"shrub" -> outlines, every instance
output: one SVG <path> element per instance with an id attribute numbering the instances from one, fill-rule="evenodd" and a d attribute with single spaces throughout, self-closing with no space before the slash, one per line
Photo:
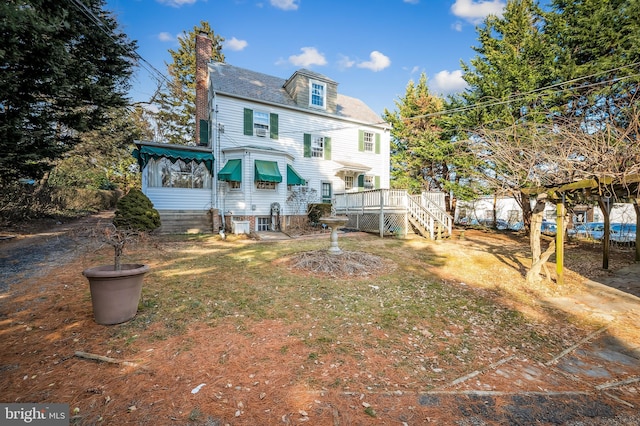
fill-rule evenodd
<path id="1" fill-rule="evenodd" d="M 308 215 L 310 223 L 318 223 L 321 217 L 327 217 L 331 215 L 331 211 L 332 203 L 315 203 L 313 204 L 309 204 L 308 211 Z"/>
<path id="2" fill-rule="evenodd" d="M 120 229 L 128 229 L 140 231 L 152 231 L 156 229 L 161 225 L 159 213 L 154 207 L 152 201 L 138 189 L 132 189 L 116 203 L 116 209 L 113 224 Z"/>

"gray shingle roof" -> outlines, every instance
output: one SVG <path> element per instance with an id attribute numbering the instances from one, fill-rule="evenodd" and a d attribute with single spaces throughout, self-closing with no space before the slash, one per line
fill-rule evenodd
<path id="1" fill-rule="evenodd" d="M 265 102 L 279 104 L 285 107 L 301 108 L 284 89 L 284 85 L 287 80 L 277 77 L 233 66 L 225 63 L 213 62 L 209 66 L 212 88 L 217 92 Z M 381 117 L 368 107 L 365 103 L 358 99 L 343 95 L 337 94 L 337 117 L 351 119 L 371 124 L 383 122 Z M 326 81 L 333 81 L 327 77 L 309 70 L 303 69 L 296 71 Z M 309 108 L 309 113 L 317 113 L 314 109 Z"/>

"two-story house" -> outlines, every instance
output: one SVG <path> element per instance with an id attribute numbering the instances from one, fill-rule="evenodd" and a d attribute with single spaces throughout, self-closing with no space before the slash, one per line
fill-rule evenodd
<path id="1" fill-rule="evenodd" d="M 142 168 L 142 188 L 161 215 L 164 229 L 171 227 L 164 222 L 184 223 L 183 228 L 171 226 L 173 232 L 189 231 L 187 217 L 207 218 L 213 232 L 221 227 L 255 231 L 286 229 L 294 218 L 306 217 L 306 204 L 310 202 L 331 202 L 334 193 L 389 187 L 390 126 L 361 101 L 338 93 L 338 83 L 323 75 L 306 69 L 300 69 L 287 79 L 271 76 L 226 64 L 210 61 L 211 40 L 200 34 L 197 39 L 196 146 L 187 147 L 138 141 L 137 155 Z M 199 232 L 207 231 L 201 225 L 195 227 Z"/>

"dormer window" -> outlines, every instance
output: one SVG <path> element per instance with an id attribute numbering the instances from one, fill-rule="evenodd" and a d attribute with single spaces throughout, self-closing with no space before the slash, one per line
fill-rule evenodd
<path id="1" fill-rule="evenodd" d="M 309 98 L 311 107 L 326 109 L 326 84 L 318 81 L 310 80 L 310 94 Z"/>

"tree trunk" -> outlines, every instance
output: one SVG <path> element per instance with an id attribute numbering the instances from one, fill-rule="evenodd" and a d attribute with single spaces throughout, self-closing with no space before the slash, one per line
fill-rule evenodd
<path id="1" fill-rule="evenodd" d="M 636 198 L 634 203 L 634 207 L 636 215 L 636 229 L 640 228 L 640 199 Z M 635 261 L 638 262 L 640 261 L 640 239 L 636 231 L 635 252 Z"/>
<path id="2" fill-rule="evenodd" d="M 512 195 L 520 207 L 522 211 L 522 215 L 523 227 L 526 233 L 529 234 L 531 229 L 531 220 L 532 213 L 530 201 L 531 201 L 531 196 L 520 191 Z"/>
<path id="3" fill-rule="evenodd" d="M 540 255 L 538 259 L 533 262 L 531 267 L 526 276 L 526 282 L 530 284 L 535 284 L 541 281 L 540 273 L 543 267 L 545 270 L 546 277 L 550 282 L 551 278 L 550 273 L 546 267 L 546 263 L 550 257 L 555 251 L 555 242 L 553 239 L 545 252 Z M 540 247 L 540 241 L 538 238 L 538 247 Z"/>
<path id="4" fill-rule="evenodd" d="M 121 266 L 121 258 L 123 251 L 123 247 L 121 246 L 115 246 L 114 249 L 114 270 L 116 271 L 120 271 L 122 267 Z"/>
<path id="5" fill-rule="evenodd" d="M 543 256 L 541 254 L 541 226 L 543 218 L 545 202 L 543 198 L 537 202 L 531 215 L 529 235 L 530 237 L 530 246 L 532 257 L 532 265 L 526 276 L 526 281 L 532 284 L 540 281 L 540 272 L 546 260 L 542 261 Z M 551 245 L 555 248 L 555 244 Z M 547 272 L 547 276 L 549 276 L 548 271 Z"/>

